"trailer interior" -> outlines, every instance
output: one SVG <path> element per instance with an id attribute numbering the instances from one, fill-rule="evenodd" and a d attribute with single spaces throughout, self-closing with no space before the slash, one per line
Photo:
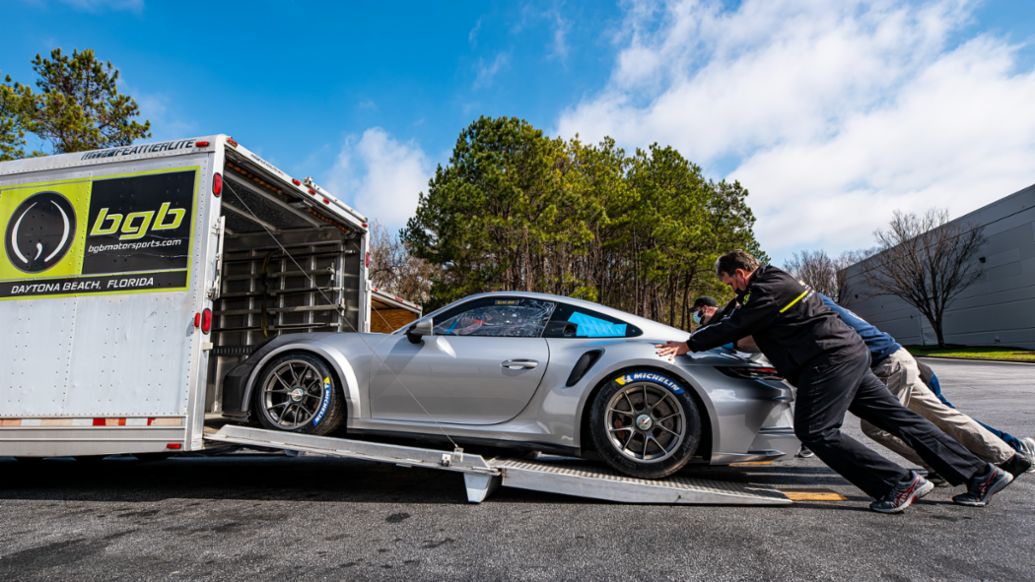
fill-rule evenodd
<path id="1" fill-rule="evenodd" d="M 341 218 L 318 191 L 311 189 L 308 199 L 298 188 L 228 147 L 224 168 L 221 213 L 224 230 L 218 295 L 213 298 L 212 348 L 209 360 L 206 413 L 219 413 L 222 377 L 268 339 L 289 333 L 327 331 L 350 332 L 363 330 L 364 306 L 360 304 L 364 255 L 362 228 Z"/>

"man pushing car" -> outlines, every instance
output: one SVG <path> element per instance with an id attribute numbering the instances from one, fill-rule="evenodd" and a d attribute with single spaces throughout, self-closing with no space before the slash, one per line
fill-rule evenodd
<path id="1" fill-rule="evenodd" d="M 898 513 L 933 489 L 933 485 L 913 471 L 902 468 L 840 431 L 847 411 L 902 439 L 929 465 L 954 485 L 966 483 L 968 492 L 953 499 L 959 504 L 981 506 L 1013 480 L 1010 474 L 982 460 L 920 416 L 904 407 L 870 370 L 869 353 L 861 338 L 820 301 L 814 292 L 780 269 L 759 265 L 754 257 L 740 249 L 721 256 L 716 263 L 716 275 L 736 292 L 738 308 L 727 311 L 723 318 L 694 332 L 686 342 L 670 342 L 658 346 L 658 355 L 666 357 L 710 349 L 751 335 L 761 351 L 797 391 L 794 423 L 796 436 L 826 464 L 876 500 L 869 507 L 881 513 Z"/>

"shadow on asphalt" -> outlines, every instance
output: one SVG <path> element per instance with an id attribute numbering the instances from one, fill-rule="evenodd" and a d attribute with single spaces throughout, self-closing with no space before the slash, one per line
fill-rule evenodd
<path id="1" fill-rule="evenodd" d="M 157 461 L 143 462 L 131 457 L 116 457 L 87 461 L 64 458 L 24 461 L 0 457 L 0 500 L 56 500 L 150 502 L 173 498 L 196 499 L 279 500 L 291 499 L 318 502 L 461 504 L 466 502 L 461 474 L 427 469 L 397 467 L 375 462 L 308 457 L 292 457 L 279 454 L 233 454 L 222 456 L 183 456 Z M 744 467 L 690 467 L 679 476 L 786 489 L 842 486 L 846 483 L 826 467 L 765 465 Z M 495 501 L 522 503 L 601 503 L 605 502 L 501 487 L 490 498 Z M 830 507 L 822 504 L 799 503 L 795 507 Z"/>

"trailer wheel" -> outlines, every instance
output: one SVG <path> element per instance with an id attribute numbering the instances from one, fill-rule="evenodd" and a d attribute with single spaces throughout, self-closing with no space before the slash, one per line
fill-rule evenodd
<path id="1" fill-rule="evenodd" d="M 345 408 L 342 392 L 331 369 L 322 359 L 308 353 L 294 352 L 280 355 L 267 365 L 254 386 L 252 399 L 253 415 L 264 428 L 318 435 L 327 435 L 339 429 L 344 422 Z"/>
<path id="2" fill-rule="evenodd" d="M 610 467 L 630 476 L 653 479 L 666 477 L 682 469 L 696 452 L 701 436 L 701 417 L 696 403 L 681 384 L 659 372 L 645 370 L 625 372 L 614 378 L 597 393 L 591 405 L 590 420 L 590 433 L 597 452 Z"/>

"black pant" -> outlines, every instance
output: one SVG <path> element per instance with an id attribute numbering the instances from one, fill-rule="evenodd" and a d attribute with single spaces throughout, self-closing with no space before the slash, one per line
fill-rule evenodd
<path id="1" fill-rule="evenodd" d="M 921 416 L 905 408 L 870 370 L 868 358 L 864 355 L 839 361 L 829 360 L 807 367 L 799 377 L 794 421 L 796 436 L 831 468 L 869 495 L 878 499 L 887 494 L 896 483 L 909 475 L 907 471 L 840 431 L 846 410 L 900 438 L 916 451 L 926 463 L 956 486 L 983 470 L 988 465 Z"/>

